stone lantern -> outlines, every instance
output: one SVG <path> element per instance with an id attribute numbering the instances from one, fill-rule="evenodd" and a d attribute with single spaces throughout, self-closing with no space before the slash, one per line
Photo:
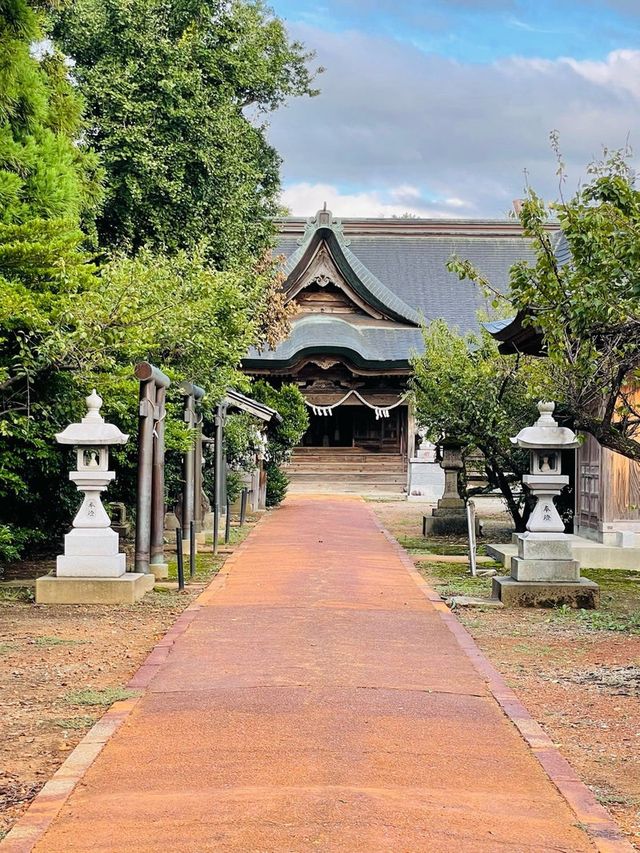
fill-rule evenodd
<path id="1" fill-rule="evenodd" d="M 57 443 L 75 446 L 77 468 L 68 475 L 83 495 L 83 501 L 73 521 L 73 528 L 65 537 L 64 554 L 57 557 L 56 575 L 38 578 L 36 585 L 36 600 L 40 603 L 129 603 L 138 599 L 153 585 L 153 577 L 126 572 L 126 555 L 119 552 L 119 538 L 102 503 L 101 494 L 115 477 L 115 472 L 109 470 L 109 445 L 124 445 L 129 438 L 114 425 L 106 423 L 100 414 L 102 400 L 95 390 L 86 399 L 88 411 L 80 423 L 72 424 L 56 436 Z"/>
<path id="2" fill-rule="evenodd" d="M 527 532 L 517 535 L 518 554 L 511 559 L 511 578 L 494 578 L 494 591 L 503 602 L 528 606 L 549 606 L 564 604 L 591 609 L 597 605 L 599 588 L 596 584 L 580 577 L 579 563 L 572 557 L 571 540 L 564 532 L 564 524 L 553 501 L 569 483 L 569 477 L 561 473 L 562 451 L 577 449 L 580 443 L 572 430 L 559 426 L 553 415 L 555 404 L 550 402 L 539 402 L 538 407 L 540 416 L 534 426 L 524 428 L 511 442 L 530 452 L 530 474 L 523 476 L 523 483 L 535 498 L 536 503 L 527 523 Z"/>
<path id="3" fill-rule="evenodd" d="M 464 467 L 461 442 L 451 438 L 444 438 L 440 443 L 442 454 L 440 465 L 444 472 L 444 492 L 437 502 L 437 506 L 431 511 L 431 516 L 423 516 L 423 536 L 436 535 L 467 535 L 468 529 L 465 501 L 458 494 L 458 477 L 460 472 Z M 476 533 L 479 533 L 479 522 L 476 520 Z"/>

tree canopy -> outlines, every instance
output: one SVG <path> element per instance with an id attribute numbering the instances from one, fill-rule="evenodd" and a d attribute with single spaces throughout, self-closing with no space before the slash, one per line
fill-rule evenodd
<path id="1" fill-rule="evenodd" d="M 265 138 L 264 115 L 292 95 L 314 94 L 308 54 L 299 42 L 290 41 L 283 24 L 258 0 L 76 0 L 60 12 L 53 32 L 74 62 L 74 74 L 87 103 L 88 137 L 101 158 L 106 175 L 106 196 L 97 224 L 102 244 L 130 252 L 143 246 L 168 253 L 204 244 L 211 260 L 221 269 L 259 256 L 269 245 L 278 204 L 280 158 Z"/>
<path id="2" fill-rule="evenodd" d="M 412 380 L 418 423 L 426 427 L 428 439 L 440 444 L 444 437 L 461 441 L 468 464 L 474 451 L 480 451 L 485 474 L 490 488 L 500 490 L 518 530 L 523 530 L 527 519 L 527 509 L 519 486 L 523 475 L 529 471 L 528 455 L 512 445 L 510 439 L 525 425 L 532 423 L 536 417 L 536 380 L 539 367 L 530 359 L 524 358 L 516 362 L 512 358 L 499 355 L 496 343 L 487 332 L 462 336 L 441 320 L 436 320 L 424 329 L 425 352 L 411 361 L 414 373 Z"/>
<path id="3" fill-rule="evenodd" d="M 77 497 L 67 478 L 68 461 L 54 442 L 53 434 L 83 414 L 82 400 L 95 384 L 105 399 L 104 414 L 135 436 L 136 394 L 133 366 L 140 359 L 153 360 L 173 377 L 205 384 L 211 405 L 229 385 L 242 381 L 238 363 L 250 346 L 272 346 L 286 330 L 287 320 L 277 269 L 267 253 L 277 182 L 277 156 L 267 146 L 261 131 L 244 118 L 243 109 L 251 102 L 270 110 L 287 95 L 310 88 L 302 47 L 287 42 L 282 26 L 257 4 L 176 2 L 168 4 L 143 0 L 72 3 L 58 20 L 56 32 L 75 43 L 78 55 L 71 76 L 68 60 L 44 39 L 44 16 L 37 4 L 19 0 L 4 0 L 0 22 L 0 342 L 0 557 L 14 557 L 22 547 L 43 540 L 53 544 L 69 520 Z M 134 489 L 135 441 L 118 451 L 119 485 L 109 495 L 131 503 Z M 184 447 L 181 423 L 172 419 L 167 429 L 168 449 Z M 89 108 L 83 115 L 83 93 Z"/>
<path id="4" fill-rule="evenodd" d="M 514 312 L 521 312 L 525 322 L 540 333 L 547 377 L 542 390 L 547 398 L 556 400 L 572 417 L 575 428 L 592 434 L 601 444 L 631 458 L 640 460 L 638 385 L 640 365 L 640 192 L 636 187 L 628 151 L 605 152 L 603 159 L 589 166 L 588 179 L 572 197 L 546 205 L 533 189 L 528 189 L 520 214 L 525 236 L 530 239 L 536 254 L 535 263 L 520 262 L 511 269 L 509 293 L 501 294 L 467 261 L 455 257 L 448 266 L 462 277 L 468 277 L 493 294 L 496 302 L 506 300 Z M 568 250 L 565 257 L 557 251 L 559 234 L 548 229 L 551 220 L 556 220 Z M 559 176 L 564 179 L 564 168 L 560 161 Z"/>
<path id="5" fill-rule="evenodd" d="M 267 506 L 275 506 L 283 500 L 290 482 L 282 467 L 290 460 L 294 446 L 298 445 L 309 425 L 309 415 L 302 392 L 295 384 L 284 384 L 277 389 L 265 381 L 259 380 L 253 383 L 251 393 L 256 399 L 274 409 L 280 414 L 283 421 L 270 425 L 267 434 L 267 443 L 265 469 L 267 473 L 267 491 L 266 500 Z"/>

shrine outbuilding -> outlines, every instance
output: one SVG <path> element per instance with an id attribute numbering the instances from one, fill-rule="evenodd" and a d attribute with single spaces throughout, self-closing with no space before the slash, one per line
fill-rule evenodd
<path id="1" fill-rule="evenodd" d="M 498 287 L 507 290 L 509 268 L 518 260 L 533 257 L 518 220 L 335 219 L 325 207 L 313 219 L 289 218 L 279 221 L 280 237 L 275 253 L 283 258 L 286 297 L 297 305 L 290 335 L 274 351 L 250 351 L 242 364 L 246 372 L 275 384 L 294 382 L 301 390 L 309 408 L 310 426 L 293 458 L 289 472 L 294 490 L 319 489 L 330 480 L 331 489 L 360 492 L 401 493 L 407 490 L 407 466 L 416 449 L 416 426 L 407 396 L 411 356 L 424 350 L 420 324 L 441 318 L 461 332 L 478 329 L 478 311 L 486 307 L 478 286 L 461 281 L 445 267 L 453 253 L 469 260 Z"/>

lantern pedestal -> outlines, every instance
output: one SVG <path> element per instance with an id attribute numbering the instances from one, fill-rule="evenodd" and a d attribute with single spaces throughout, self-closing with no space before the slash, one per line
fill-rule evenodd
<path id="1" fill-rule="evenodd" d="M 564 582 L 542 581 L 530 582 L 516 580 L 512 577 L 493 577 L 493 597 L 498 599 L 506 606 L 535 607 L 555 607 L 565 605 L 572 608 L 583 609 L 596 609 L 599 603 L 599 586 L 594 582 L 581 577 L 577 582 Z"/>
<path id="2" fill-rule="evenodd" d="M 36 602 L 40 604 L 69 604 L 106 605 L 133 604 L 154 588 L 155 579 L 153 574 L 142 574 L 128 572 L 117 578 L 100 578 L 45 576 L 36 579 Z"/>
<path id="3" fill-rule="evenodd" d="M 444 471 L 445 481 L 444 492 L 442 496 L 437 502 L 437 506 L 431 512 L 431 516 L 423 515 L 423 536 L 436 535 L 464 535 L 468 533 L 466 507 L 464 500 L 460 498 L 458 491 L 458 473 L 464 466 L 461 445 L 455 441 L 442 442 L 442 460 L 439 465 Z M 476 519 L 476 534 L 479 535 L 479 521 Z"/>

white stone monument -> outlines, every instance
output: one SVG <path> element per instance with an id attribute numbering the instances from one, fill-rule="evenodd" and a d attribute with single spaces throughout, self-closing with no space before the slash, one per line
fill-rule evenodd
<path id="1" fill-rule="evenodd" d="M 109 445 L 124 445 L 129 438 L 114 425 L 106 423 L 100 414 L 102 400 L 94 389 L 86 399 L 88 411 L 81 423 L 72 424 L 55 436 L 59 444 L 76 446 L 77 470 L 70 472 L 69 477 L 85 497 L 73 523 L 73 528 L 65 537 L 64 554 L 57 557 L 56 575 L 38 578 L 36 584 L 36 602 L 41 603 L 78 603 L 87 604 L 118 603 L 132 603 L 153 587 L 154 576 L 126 572 L 126 555 L 119 552 L 119 539 L 102 504 L 101 494 L 115 477 L 115 472 L 109 470 Z"/>
<path id="2" fill-rule="evenodd" d="M 584 608 L 593 608 L 598 604 L 599 585 L 580 577 L 579 563 L 572 558 L 570 540 L 564 532 L 564 524 L 553 501 L 569 483 L 569 477 L 561 473 L 562 451 L 577 449 L 579 442 L 572 430 L 559 426 L 553 415 L 555 403 L 539 402 L 538 407 L 540 417 L 534 426 L 525 428 L 511 441 L 518 446 L 531 452 L 531 473 L 523 477 L 523 482 L 535 498 L 536 503 L 527 523 L 527 532 L 517 535 L 518 555 L 511 560 L 511 578 L 494 578 L 494 591 L 504 603 L 528 606 L 550 606 L 564 604 Z"/>
<path id="3" fill-rule="evenodd" d="M 442 495 L 444 487 L 444 471 L 436 460 L 436 446 L 428 441 L 424 434 L 424 430 L 420 430 L 420 444 L 416 451 L 416 455 L 409 460 L 407 496 L 409 502 L 435 502 Z"/>

